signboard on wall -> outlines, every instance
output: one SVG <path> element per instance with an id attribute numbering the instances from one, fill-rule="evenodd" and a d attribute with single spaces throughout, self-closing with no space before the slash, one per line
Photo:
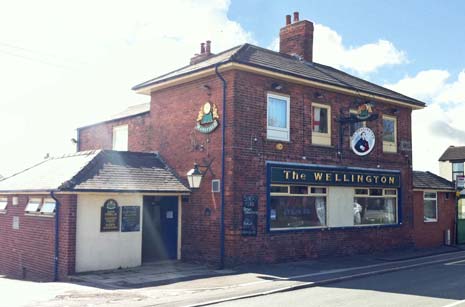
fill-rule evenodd
<path id="1" fill-rule="evenodd" d="M 119 207 L 116 201 L 112 199 L 108 199 L 110 200 L 105 201 L 104 205 L 101 208 L 101 226 L 100 228 L 101 232 L 119 231 Z"/>
<path id="2" fill-rule="evenodd" d="M 396 188 L 400 187 L 400 173 L 394 172 L 379 171 L 366 169 L 343 169 L 312 166 L 305 167 L 281 166 L 271 166 L 271 183 L 292 184 L 326 185 L 327 186 L 354 186 L 377 187 L 389 187 Z"/>
<path id="3" fill-rule="evenodd" d="M 457 176 L 456 177 L 456 188 L 457 190 L 462 189 L 464 189 L 465 187 L 465 176 L 459 176 L 461 175 Z"/>
<path id="4" fill-rule="evenodd" d="M 121 231 L 124 232 L 135 232 L 140 231 L 140 207 L 138 206 L 122 206 L 121 213 Z"/>
<path id="5" fill-rule="evenodd" d="M 243 195 L 243 208 L 242 231 L 242 236 L 257 236 L 257 225 L 258 217 L 257 219 L 258 211 L 258 196 L 254 195 Z"/>

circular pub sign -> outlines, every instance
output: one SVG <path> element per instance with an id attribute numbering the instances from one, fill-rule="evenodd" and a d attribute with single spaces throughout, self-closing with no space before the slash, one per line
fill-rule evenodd
<path id="1" fill-rule="evenodd" d="M 375 143 L 375 135 L 371 129 L 365 127 L 361 127 L 355 131 L 351 138 L 351 147 L 354 153 L 360 156 L 364 156 L 368 154 L 373 150 Z"/>

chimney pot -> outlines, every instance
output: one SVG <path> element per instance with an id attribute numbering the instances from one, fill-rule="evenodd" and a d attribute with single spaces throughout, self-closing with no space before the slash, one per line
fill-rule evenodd
<path id="1" fill-rule="evenodd" d="M 291 23 L 291 15 L 286 15 L 286 25 L 290 25 Z"/>
<path id="2" fill-rule="evenodd" d="M 204 54 L 205 52 L 205 43 L 201 43 L 201 47 L 200 54 Z"/>
<path id="3" fill-rule="evenodd" d="M 207 55 L 210 55 L 211 53 L 211 42 L 212 41 L 208 40 L 206 42 L 206 49 L 205 51 Z"/>
<path id="4" fill-rule="evenodd" d="M 294 18 L 294 22 L 298 22 L 299 20 L 299 12 L 294 12 L 293 14 Z"/>

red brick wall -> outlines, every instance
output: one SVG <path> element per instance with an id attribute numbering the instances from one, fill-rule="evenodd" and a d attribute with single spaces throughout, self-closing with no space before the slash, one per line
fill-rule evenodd
<path id="1" fill-rule="evenodd" d="M 346 254 L 379 250 L 412 245 L 411 227 L 412 219 L 411 169 L 409 165 L 411 158 L 411 152 L 407 151 L 394 154 L 382 153 L 382 114 L 392 115 L 393 108 L 398 109 L 398 142 L 403 141 L 411 142 L 411 110 L 377 101 L 373 111 L 380 114 L 380 119 L 366 124 L 376 135 L 376 144 L 372 153 L 364 157 L 357 156 L 350 150 L 348 130 L 344 133 L 342 158 L 337 157 L 337 147 L 339 140 L 339 128 L 335 121 L 341 110 L 347 115 L 354 98 L 346 95 L 279 81 L 243 72 L 236 72 L 235 79 L 234 114 L 238 114 L 236 118 L 229 117 L 228 129 L 233 130 L 233 141 L 227 145 L 233 147 L 234 171 L 228 182 L 233 182 L 232 194 L 227 203 L 227 248 L 228 261 L 234 263 L 248 261 L 258 262 L 265 261 L 269 262 L 298 259 L 323 255 Z M 288 162 L 400 170 L 402 181 L 401 197 L 403 222 L 402 226 L 343 230 L 325 229 L 305 232 L 267 233 L 266 226 L 266 183 L 265 161 L 283 161 Z M 279 92 L 290 96 L 291 139 L 289 143 L 266 140 L 266 94 L 274 81 L 283 84 L 283 90 Z M 311 101 L 331 104 L 332 124 L 332 147 L 327 147 L 312 145 L 311 134 Z M 256 194 L 259 198 L 259 213 L 258 217 L 259 231 L 257 237 L 241 237 L 240 232 L 242 215 L 241 208 L 243 194 Z M 322 99 L 313 99 L 315 91 L 324 94 Z M 281 143 L 285 146 L 281 151 L 276 149 L 276 143 Z"/>
<path id="2" fill-rule="evenodd" d="M 128 125 L 128 149 L 131 151 L 141 152 L 146 151 L 150 151 L 149 145 L 149 141 L 152 134 L 151 126 L 148 123 L 149 113 L 145 113 L 141 115 L 125 118 L 85 127 L 78 129 L 79 151 L 93 150 L 98 149 L 112 149 L 113 131 L 113 127 L 123 125 Z"/>
<path id="3" fill-rule="evenodd" d="M 415 245 L 418 247 L 436 247 L 444 244 L 444 232 L 449 228 L 451 232 L 451 243 L 454 244 L 455 232 L 456 199 L 453 192 L 449 192 L 449 199 L 446 199 L 446 192 L 437 192 L 438 218 L 438 222 L 424 222 L 423 191 L 414 191 L 414 231 Z"/>
<path id="4" fill-rule="evenodd" d="M 349 147 L 349 137 L 347 128 L 344 134 L 342 156 L 337 155 L 339 128 L 334 119 L 343 111 L 346 116 L 350 108 L 354 108 L 355 97 L 276 80 L 246 72 L 228 71 L 223 74 L 227 81 L 227 123 L 220 122 L 220 127 L 211 134 L 201 134 L 194 129 L 197 115 L 203 103 L 209 100 L 217 106 L 220 119 L 223 115 L 222 104 L 222 84 L 215 75 L 151 93 L 151 114 L 143 120 L 142 129 L 136 136 L 129 131 L 130 143 L 143 145 L 130 145 L 130 150 L 159 151 L 171 167 L 183 178 L 194 162 L 205 165 L 211 162 L 211 169 L 205 175 L 200 189 L 192 192 L 188 203 L 183 204 L 182 255 L 184 260 L 217 262 L 219 258 L 220 193 L 211 193 L 211 180 L 221 178 L 221 126 L 226 124 L 225 230 L 227 263 L 256 262 L 270 262 L 299 259 L 321 255 L 346 254 L 379 250 L 412 245 L 413 200 L 410 150 L 390 154 L 382 152 L 382 125 L 381 114 L 397 114 L 398 142 L 411 143 L 411 109 L 376 101 L 374 110 L 381 118 L 367 125 L 376 135 L 376 146 L 368 156 L 360 157 L 352 153 Z M 340 230 L 325 229 L 306 232 L 268 233 L 266 229 L 266 171 L 265 164 L 266 160 L 397 170 L 401 170 L 402 186 L 400 200 L 402 207 L 402 226 Z M 283 142 L 284 148 L 280 151 L 275 147 L 278 142 L 266 140 L 266 94 L 273 82 L 280 82 L 284 87 L 279 93 L 290 95 L 291 107 L 291 139 L 289 143 Z M 311 101 L 331 104 L 332 124 L 332 147 L 327 147 L 312 145 L 311 132 Z M 258 233 L 256 237 L 241 237 L 242 196 L 246 194 L 256 194 L 259 198 Z M 108 123 L 81 130 L 81 149 L 108 148 L 111 143 L 111 127 Z M 323 94 L 323 98 L 313 99 L 315 91 Z M 92 135 L 99 136 L 95 141 Z M 208 84 L 209 91 L 203 86 Z"/>
<path id="5" fill-rule="evenodd" d="M 30 280 L 48 281 L 52 281 L 54 277 L 54 255 L 55 233 L 55 217 L 26 216 L 24 210 L 29 198 L 29 197 L 50 198 L 50 195 L 12 195 L 8 197 L 9 201 L 6 214 L 0 214 L 0 256 L 0 274 L 4 274 L 16 278 L 22 278 Z M 68 275 L 74 273 L 75 245 L 75 227 L 76 199 L 75 195 L 61 195 L 59 198 L 62 204 L 60 212 L 60 244 L 59 273 L 60 279 L 64 279 Z M 13 216 L 19 216 L 19 230 L 12 229 L 13 220 Z M 19 196 L 19 203 L 17 206 L 12 206 L 12 196 Z"/>

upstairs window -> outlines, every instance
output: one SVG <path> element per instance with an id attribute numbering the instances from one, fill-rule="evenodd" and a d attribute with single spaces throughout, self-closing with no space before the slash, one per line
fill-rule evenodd
<path id="1" fill-rule="evenodd" d="M 40 210 L 40 213 L 46 215 L 53 215 L 55 211 L 56 204 L 55 200 L 51 199 L 45 199 L 43 204 Z"/>
<path id="2" fill-rule="evenodd" d="M 113 150 L 122 151 L 127 151 L 128 149 L 128 125 L 120 125 L 122 126 L 117 126 L 113 127 L 113 144 L 112 148 Z"/>
<path id="3" fill-rule="evenodd" d="M 8 199 L 6 198 L 0 198 L 0 214 L 2 214 L 6 213 L 6 211 L 8 203 Z"/>
<path id="4" fill-rule="evenodd" d="M 330 120 L 331 116 L 331 111 L 330 106 L 326 105 L 319 104 L 313 103 L 312 106 L 312 144 L 323 145 L 327 146 L 331 145 L 331 124 Z"/>
<path id="5" fill-rule="evenodd" d="M 463 176 L 464 174 L 464 163 L 462 162 L 458 163 L 452 163 L 452 177 L 453 181 L 456 181 L 458 175 L 459 176 Z"/>
<path id="6" fill-rule="evenodd" d="M 25 211 L 27 213 L 33 214 L 37 214 L 39 211 L 39 210 L 41 203 L 41 199 L 39 198 L 30 198 L 26 206 Z"/>
<path id="7" fill-rule="evenodd" d="M 397 152 L 397 120 L 395 117 L 387 116 L 383 116 L 383 151 L 385 152 L 389 152 L 393 153 Z"/>
<path id="8" fill-rule="evenodd" d="M 437 222 L 438 218 L 437 219 L 438 214 L 437 201 L 437 193 L 435 192 L 424 192 L 424 221 L 427 222 Z"/>
<path id="9" fill-rule="evenodd" d="M 290 141 L 290 121 L 289 117 L 290 107 L 290 101 L 289 97 L 272 94 L 267 94 L 267 139 L 273 140 L 286 141 Z"/>

